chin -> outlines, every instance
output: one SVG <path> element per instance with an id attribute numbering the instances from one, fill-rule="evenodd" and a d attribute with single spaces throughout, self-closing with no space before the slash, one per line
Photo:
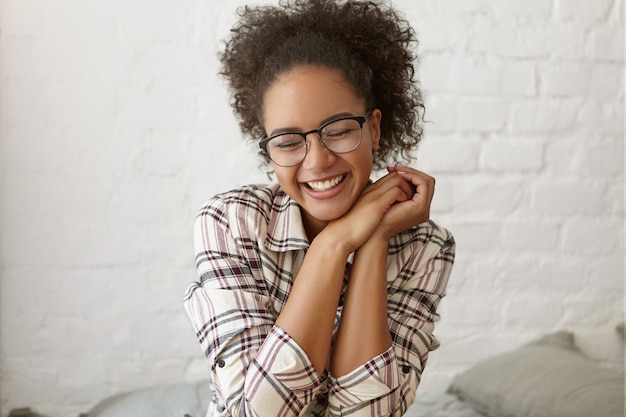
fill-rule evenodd
<path id="1" fill-rule="evenodd" d="M 344 209 L 339 207 L 335 203 L 334 207 L 322 208 L 312 209 L 307 211 L 312 217 L 319 221 L 325 222 L 329 222 L 337 219 L 341 217 L 347 213 L 350 207 Z"/>

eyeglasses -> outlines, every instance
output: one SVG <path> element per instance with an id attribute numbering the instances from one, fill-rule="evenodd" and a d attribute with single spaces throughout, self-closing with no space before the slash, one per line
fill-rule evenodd
<path id="1" fill-rule="evenodd" d="M 354 150 L 360 145 L 362 138 L 362 127 L 371 113 L 371 109 L 363 116 L 353 116 L 343 117 L 326 122 L 317 129 L 304 132 L 285 132 L 274 135 L 259 142 L 260 147 L 276 165 L 287 167 L 296 166 L 304 160 L 309 149 L 310 142 L 307 141 L 307 135 L 317 133 L 320 138 L 320 142 L 330 151 L 336 154 L 348 153 Z"/>

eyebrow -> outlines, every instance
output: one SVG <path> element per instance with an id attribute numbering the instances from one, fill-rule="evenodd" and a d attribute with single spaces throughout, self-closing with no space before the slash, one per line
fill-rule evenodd
<path id="1" fill-rule="evenodd" d="M 292 127 L 286 127 L 284 128 L 279 128 L 272 131 L 267 137 L 271 137 L 279 134 L 290 133 L 300 133 L 304 131 L 298 128 Z M 345 117 L 354 117 L 355 115 L 351 113 L 347 112 L 342 112 L 328 117 L 321 121 L 318 128 L 325 124 L 334 120 L 339 119 Z"/>

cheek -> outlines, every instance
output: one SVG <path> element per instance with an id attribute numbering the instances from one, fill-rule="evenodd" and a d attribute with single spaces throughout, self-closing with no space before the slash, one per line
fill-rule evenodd
<path id="1" fill-rule="evenodd" d="M 360 165 L 365 167 L 366 166 L 372 167 L 373 165 L 373 152 L 376 150 L 377 146 L 375 143 L 372 143 L 371 146 L 364 147 L 360 149 L 359 156 Z"/>
<path id="2" fill-rule="evenodd" d="M 295 170 L 277 166 L 274 165 L 274 170 L 276 178 L 279 184 L 284 188 L 289 188 L 290 185 L 296 183 L 296 177 Z"/>

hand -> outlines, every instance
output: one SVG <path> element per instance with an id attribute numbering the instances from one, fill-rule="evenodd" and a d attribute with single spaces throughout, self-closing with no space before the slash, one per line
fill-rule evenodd
<path id="1" fill-rule="evenodd" d="M 406 200 L 398 201 L 394 204 L 386 211 L 375 234 L 388 242 L 391 237 L 400 232 L 408 228 L 428 221 L 430 217 L 430 209 L 435 187 L 435 179 L 423 172 L 408 167 L 395 165 L 388 167 L 389 175 L 395 174 L 404 179 L 411 188 L 411 192 Z"/>
<path id="2" fill-rule="evenodd" d="M 360 197 L 346 214 L 340 218 L 331 222 L 322 232 L 339 237 L 337 244 L 341 244 L 344 249 L 349 253 L 359 248 L 379 229 L 381 222 L 388 211 L 395 205 L 409 200 L 415 193 L 414 186 L 406 179 L 402 173 L 391 172 L 374 183 L 366 186 Z"/>

